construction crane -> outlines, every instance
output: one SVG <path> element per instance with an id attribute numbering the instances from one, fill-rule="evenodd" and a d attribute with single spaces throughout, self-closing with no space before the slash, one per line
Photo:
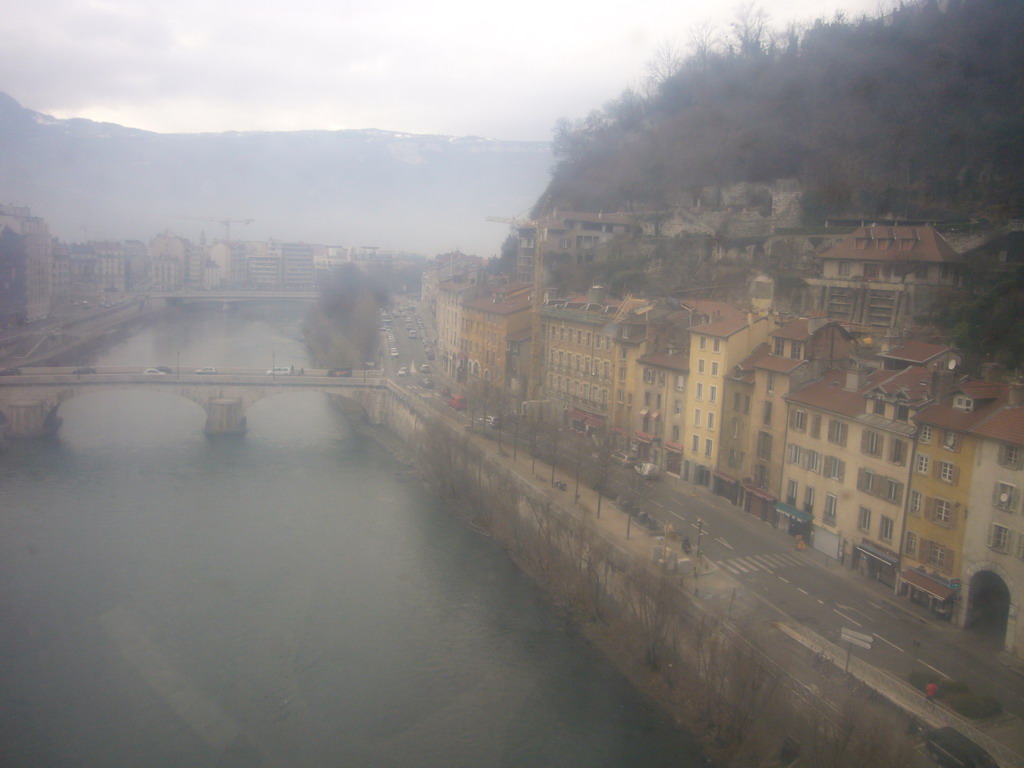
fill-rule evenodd
<path id="1" fill-rule="evenodd" d="M 220 219 L 208 218 L 185 218 L 182 220 L 210 222 L 218 223 L 224 226 L 225 230 L 225 242 L 230 242 L 230 228 L 231 224 L 244 224 L 246 225 L 254 223 L 254 219 L 236 219 L 226 218 Z"/>

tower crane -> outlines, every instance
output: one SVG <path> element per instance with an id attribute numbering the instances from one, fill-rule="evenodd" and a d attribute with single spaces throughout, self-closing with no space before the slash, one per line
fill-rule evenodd
<path id="1" fill-rule="evenodd" d="M 186 218 L 182 220 L 210 222 L 218 223 L 224 226 L 225 230 L 225 241 L 230 243 L 230 228 L 231 224 L 250 224 L 254 223 L 254 219 L 250 218 L 244 219 L 239 219 L 225 218 L 221 219 L 206 217 L 200 218 Z"/>

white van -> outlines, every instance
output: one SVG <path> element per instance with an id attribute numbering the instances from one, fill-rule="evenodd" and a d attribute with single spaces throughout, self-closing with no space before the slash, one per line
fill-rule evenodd
<path id="1" fill-rule="evenodd" d="M 290 367 L 275 367 L 266 371 L 266 375 L 277 376 L 285 376 L 290 375 L 291 371 Z"/>

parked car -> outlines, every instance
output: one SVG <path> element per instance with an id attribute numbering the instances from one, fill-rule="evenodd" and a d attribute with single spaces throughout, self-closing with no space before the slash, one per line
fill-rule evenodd
<path id="1" fill-rule="evenodd" d="M 408 375 L 408 371 L 407 367 L 401 367 L 397 372 L 397 376 L 404 376 Z"/>
<path id="2" fill-rule="evenodd" d="M 166 375 L 166 372 L 155 368 L 148 368 L 144 370 L 144 374 L 149 375 Z"/>
<path id="3" fill-rule="evenodd" d="M 212 367 L 205 367 L 197 369 L 194 373 L 204 375 L 213 375 L 217 373 L 216 369 Z"/>
<path id="4" fill-rule="evenodd" d="M 973 741 L 955 729 L 947 726 L 929 731 L 925 739 L 925 746 L 932 760 L 944 768 L 997 768 L 997 764 L 985 750 Z"/>
<path id="5" fill-rule="evenodd" d="M 431 372 L 431 368 L 429 364 L 425 363 L 420 366 L 420 372 L 424 374 L 430 373 Z"/>
<path id="6" fill-rule="evenodd" d="M 447 402 L 449 406 L 456 410 L 466 410 L 467 405 L 465 396 L 458 394 L 453 394 L 448 398 Z"/>
<path id="7" fill-rule="evenodd" d="M 617 451 L 612 454 L 612 460 L 617 462 L 626 466 L 632 466 L 639 463 L 639 459 L 626 453 L 623 451 Z"/>
<path id="8" fill-rule="evenodd" d="M 658 468 L 655 464 L 648 462 L 642 462 L 633 465 L 634 471 L 642 477 L 646 479 L 654 479 L 658 477 Z"/>
<path id="9" fill-rule="evenodd" d="M 21 375 L 21 370 L 18 368 L 6 368 L 0 371 L 0 376 L 8 376 Z"/>
<path id="10" fill-rule="evenodd" d="M 432 389 L 434 386 L 434 382 L 429 376 L 425 376 L 420 379 L 421 386 L 427 389 Z"/>
<path id="11" fill-rule="evenodd" d="M 96 369 L 93 367 L 83 367 L 75 369 L 72 373 L 75 375 L 96 374 Z"/>

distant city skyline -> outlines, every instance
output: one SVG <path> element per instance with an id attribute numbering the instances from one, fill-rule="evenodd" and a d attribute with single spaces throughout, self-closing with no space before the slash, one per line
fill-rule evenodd
<path id="1" fill-rule="evenodd" d="M 625 7 L 608 2 L 549 4 L 528 0 L 513 7 L 486 7 L 463 0 L 445 0 L 428 6 L 406 0 L 388 0 L 376 5 L 305 0 L 283 7 L 258 0 L 243 6 L 186 1 L 173 4 L 116 0 L 85 6 L 63 0 L 43 0 L 6 9 L 0 23 L 6 42 L 0 56 L 5 78 L 0 87 L 27 108 L 59 118 L 83 118 L 161 133 L 366 129 L 546 142 L 558 118 L 578 119 L 618 96 L 626 87 L 643 87 L 647 64 L 666 43 L 685 52 L 692 29 L 707 23 L 724 36 L 743 8 L 764 14 L 771 29 L 832 18 L 840 11 L 848 18 L 880 15 L 886 8 L 875 0 L 798 1 L 718 6 L 689 2 L 669 4 L 646 0 Z"/>

